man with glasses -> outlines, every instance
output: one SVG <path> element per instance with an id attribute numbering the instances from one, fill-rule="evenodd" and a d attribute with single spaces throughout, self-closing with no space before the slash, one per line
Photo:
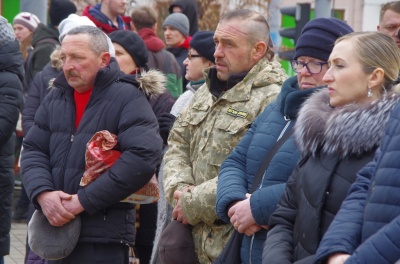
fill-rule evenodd
<path id="1" fill-rule="evenodd" d="M 231 225 L 218 219 L 215 211 L 217 178 L 221 164 L 238 143 L 258 114 L 275 99 L 286 76 L 279 63 L 268 61 L 267 57 L 272 51 L 268 45 L 269 41 L 269 26 L 265 18 L 260 14 L 254 11 L 242 9 L 225 14 L 220 20 L 213 37 L 215 48 L 214 56 L 216 66 L 209 68 L 204 71 L 205 82 L 197 91 L 188 107 L 184 109 L 175 122 L 168 138 L 168 150 L 164 158 L 164 183 L 166 198 L 169 204 L 174 207 L 172 215 L 177 221 L 194 226 L 192 232 L 195 249 L 199 262 L 209 264 L 217 258 L 230 236 L 232 229 Z M 190 64 L 202 59 L 196 55 L 202 55 L 201 50 L 196 47 L 197 54 L 194 50 L 189 51 L 191 55 Z"/>
<path id="2" fill-rule="evenodd" d="M 226 222 L 231 222 L 238 231 L 245 234 L 242 242 L 241 253 L 241 263 L 250 263 L 257 264 L 262 263 L 262 256 L 263 246 L 266 236 L 269 217 L 273 213 L 284 190 L 286 181 L 289 177 L 300 156 L 294 137 L 287 139 L 274 154 L 265 172 L 258 190 L 249 195 L 254 179 L 263 160 L 269 153 L 278 139 L 292 130 L 299 110 L 301 106 L 311 93 L 325 85 L 322 79 L 328 68 L 327 61 L 337 38 L 353 31 L 350 27 L 342 21 L 332 18 L 320 18 L 309 21 L 304 28 L 295 48 L 295 53 L 292 68 L 298 75 L 288 79 L 283 83 L 281 91 L 276 101 L 270 104 L 256 120 L 238 145 L 222 164 L 218 179 L 217 198 L 216 210 L 219 217 Z"/>

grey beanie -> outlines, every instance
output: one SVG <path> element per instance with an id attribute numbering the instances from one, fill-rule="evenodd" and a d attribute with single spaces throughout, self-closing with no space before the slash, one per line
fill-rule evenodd
<path id="1" fill-rule="evenodd" d="M 1 47 L 11 42 L 15 41 L 15 34 L 12 27 L 8 22 L 3 16 L 0 16 L 0 47 Z"/>
<path id="2" fill-rule="evenodd" d="M 172 13 L 167 17 L 163 23 L 163 28 L 166 26 L 170 26 L 175 28 L 179 31 L 186 37 L 189 35 L 189 21 L 185 14 L 179 13 Z"/>

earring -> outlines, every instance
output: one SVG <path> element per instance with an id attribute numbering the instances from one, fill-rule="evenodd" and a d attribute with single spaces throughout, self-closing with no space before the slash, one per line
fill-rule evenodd
<path id="1" fill-rule="evenodd" d="M 370 97 L 372 97 L 372 90 L 369 86 L 368 88 L 368 92 L 367 96 Z"/>

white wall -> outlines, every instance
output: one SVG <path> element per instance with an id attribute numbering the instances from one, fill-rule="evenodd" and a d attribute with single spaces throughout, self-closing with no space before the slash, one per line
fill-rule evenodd
<path id="1" fill-rule="evenodd" d="M 341 9 L 345 10 L 345 15 L 344 20 L 356 31 L 375 31 L 377 26 L 379 22 L 379 12 L 382 5 L 390 0 L 331 0 L 331 7 L 335 9 Z M 294 5 L 297 3 L 311 3 L 313 9 L 315 5 L 315 0 L 311 1 L 312 0 L 281 0 L 281 6 L 287 6 Z"/>

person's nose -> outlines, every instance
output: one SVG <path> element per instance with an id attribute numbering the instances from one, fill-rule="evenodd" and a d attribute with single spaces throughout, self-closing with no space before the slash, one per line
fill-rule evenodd
<path id="1" fill-rule="evenodd" d="M 220 45 L 216 45 L 214 54 L 214 58 L 220 58 L 224 57 L 224 55 L 222 47 Z"/>
<path id="2" fill-rule="evenodd" d="M 323 82 L 327 84 L 333 81 L 333 77 L 330 71 L 331 69 L 329 68 L 324 75 L 322 79 Z"/>
<path id="3" fill-rule="evenodd" d="M 397 33 L 395 35 L 399 40 L 400 38 L 400 28 L 398 28 Z"/>
<path id="4" fill-rule="evenodd" d="M 65 60 L 64 58 L 63 65 L 63 69 L 66 70 L 73 70 L 74 68 L 73 63 L 70 62 L 72 61 L 68 58 L 66 58 Z"/>
<path id="5" fill-rule="evenodd" d="M 189 63 L 189 59 L 187 56 L 186 58 L 183 62 L 183 63 L 186 67 Z"/>
<path id="6" fill-rule="evenodd" d="M 308 75 L 307 76 L 311 75 L 311 74 L 306 66 L 304 65 L 300 71 L 299 74 L 304 76 Z"/>

